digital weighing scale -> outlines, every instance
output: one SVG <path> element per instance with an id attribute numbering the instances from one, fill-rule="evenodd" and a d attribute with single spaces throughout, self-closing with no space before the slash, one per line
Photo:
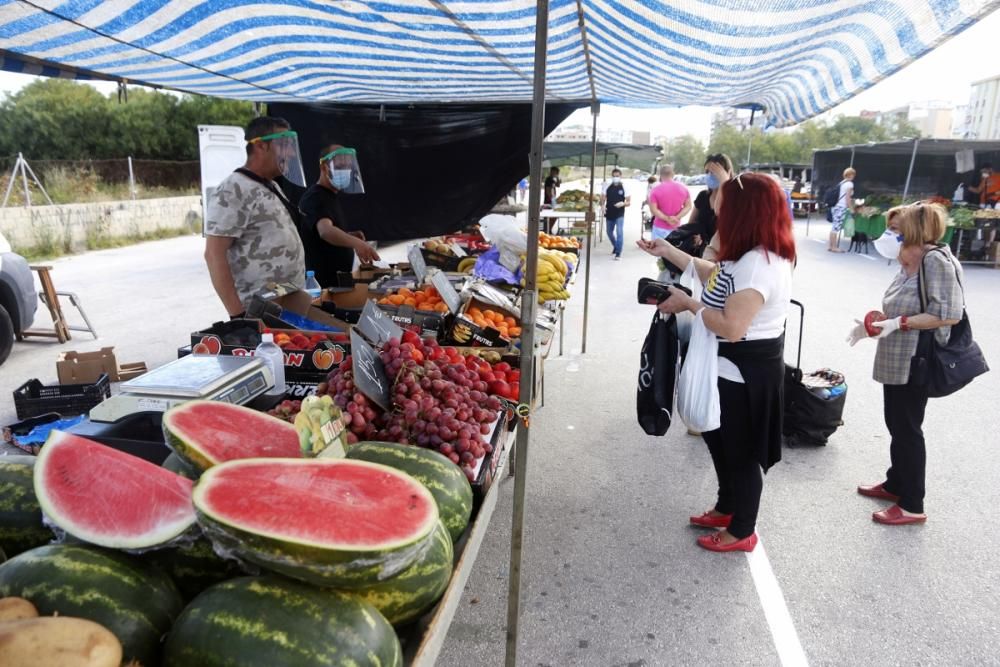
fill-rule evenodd
<path id="1" fill-rule="evenodd" d="M 174 406 L 192 400 L 215 400 L 240 405 L 246 404 L 273 387 L 274 379 L 269 367 L 263 360 L 251 357 L 205 355 L 197 354 L 183 357 L 122 384 L 120 393 L 111 397 L 92 409 L 89 415 L 91 422 L 116 422 L 127 416 L 139 413 L 156 412 L 161 413 Z"/>

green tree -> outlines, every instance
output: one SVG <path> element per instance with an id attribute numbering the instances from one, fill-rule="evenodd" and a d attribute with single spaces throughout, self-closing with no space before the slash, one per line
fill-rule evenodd
<path id="1" fill-rule="evenodd" d="M 696 174 L 702 172 L 707 153 L 704 144 L 694 136 L 687 134 L 669 140 L 664 146 L 664 161 L 674 165 L 677 174 Z"/>

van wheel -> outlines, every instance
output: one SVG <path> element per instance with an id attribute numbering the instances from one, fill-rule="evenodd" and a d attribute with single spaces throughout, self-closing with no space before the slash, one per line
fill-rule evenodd
<path id="1" fill-rule="evenodd" d="M 0 306 L 0 364 L 3 364 L 11 352 L 15 336 L 14 326 L 9 314 L 3 306 Z"/>

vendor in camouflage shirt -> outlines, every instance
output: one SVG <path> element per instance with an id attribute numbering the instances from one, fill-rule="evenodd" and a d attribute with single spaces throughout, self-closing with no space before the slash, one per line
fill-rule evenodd
<path id="1" fill-rule="evenodd" d="M 252 120 L 245 130 L 247 157 L 244 167 L 224 179 L 208 198 L 205 223 L 206 243 L 205 256 L 213 286 L 231 318 L 242 315 L 251 296 L 270 283 L 289 283 L 301 289 L 282 298 L 279 305 L 295 312 L 306 313 L 310 299 L 302 289 L 305 275 L 304 250 L 284 194 L 273 179 L 285 174 L 290 161 L 297 159 L 297 149 L 290 150 L 291 141 L 297 142 L 284 118 L 259 117 Z"/>

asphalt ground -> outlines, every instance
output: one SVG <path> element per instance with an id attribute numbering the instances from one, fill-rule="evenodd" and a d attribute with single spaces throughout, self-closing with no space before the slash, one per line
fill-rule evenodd
<path id="1" fill-rule="evenodd" d="M 762 545 L 753 555 L 708 553 L 698 548 L 686 518 L 712 505 L 716 484 L 705 445 L 677 423 L 663 438 L 647 437 L 636 424 L 634 403 L 638 354 L 653 311 L 635 303 L 635 281 L 657 273 L 652 259 L 634 247 L 639 234 L 638 204 L 645 184 L 627 182 L 637 203 L 627 214 L 624 261 L 612 262 L 609 241 L 594 246 L 587 351 L 582 355 L 583 285 L 579 281 L 566 313 L 566 354 L 547 360 L 545 406 L 533 416 L 529 450 L 519 660 L 520 665 L 701 665 L 731 662 L 752 665 L 1000 665 L 994 646 L 1000 633 L 1000 538 L 991 528 L 1000 480 L 996 409 L 1000 375 L 994 370 L 951 398 L 931 400 L 925 424 L 928 446 L 926 526 L 889 528 L 871 522 L 871 513 L 884 503 L 856 496 L 856 484 L 880 482 L 888 461 L 888 436 L 882 420 L 881 387 L 870 379 L 875 345 L 864 342 L 851 349 L 844 341 L 853 319 L 876 307 L 896 268 L 877 258 L 825 252 L 827 223 L 798 221 L 799 261 L 793 293 L 806 307 L 802 365 L 807 372 L 825 366 L 844 372 L 849 384 L 844 423 L 825 448 L 789 448 L 766 478 L 758 529 Z M 56 288 L 77 292 L 101 339 L 78 333 L 66 345 L 37 339 L 17 344 L 0 371 L 0 425 L 15 421 L 11 391 L 32 376 L 54 384 L 58 352 L 114 345 L 120 362 L 145 360 L 151 368 L 171 360 L 193 331 L 225 317 L 204 270 L 201 238 L 193 236 L 92 253 L 53 261 Z M 503 664 L 513 479 L 501 480 L 499 503 L 438 664 L 457 667 Z M 1000 271 L 967 266 L 965 280 L 969 311 L 976 336 L 993 366 L 1000 368 Z M 793 363 L 797 320 L 793 317 L 786 358 Z M 780 596 L 768 586 L 768 566 Z"/>

